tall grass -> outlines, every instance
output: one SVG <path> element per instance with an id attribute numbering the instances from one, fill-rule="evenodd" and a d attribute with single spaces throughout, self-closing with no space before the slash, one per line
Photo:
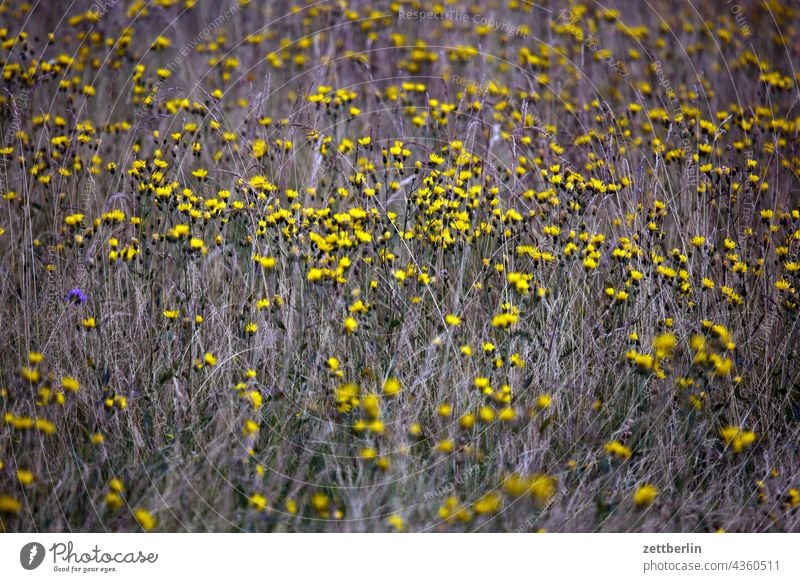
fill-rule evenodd
<path id="1" fill-rule="evenodd" d="M 238 3 L 116 2 L 94 23 L 89 10 L 4 3 L 3 177 L 0 222 L 0 407 L 0 524 L 5 531 L 538 531 L 797 531 L 800 479 L 798 360 L 798 166 L 796 9 L 785 3 L 739 2 L 740 11 L 658 1 L 644 4 L 494 2 L 446 6 L 469 19 L 399 19 L 397 12 L 435 10 L 428 2 Z M 65 299 L 76 286 L 86 295 L 85 303 Z"/>

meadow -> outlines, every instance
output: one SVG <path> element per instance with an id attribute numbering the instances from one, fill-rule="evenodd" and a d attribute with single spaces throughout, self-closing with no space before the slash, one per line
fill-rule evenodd
<path id="1" fill-rule="evenodd" d="M 800 532 L 800 71 L 800 6 L 788 0 L 710 2 L 365 0 L 104 0 L 65 2 L 2 0 L 0 15 L 0 531 L 503 532 Z"/>

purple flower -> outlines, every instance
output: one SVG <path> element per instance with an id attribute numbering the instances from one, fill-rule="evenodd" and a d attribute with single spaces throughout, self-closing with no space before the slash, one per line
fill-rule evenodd
<path id="1" fill-rule="evenodd" d="M 86 302 L 87 298 L 85 294 L 81 289 L 77 287 L 71 290 L 70 290 L 65 299 L 69 302 L 74 303 L 79 305 Z"/>

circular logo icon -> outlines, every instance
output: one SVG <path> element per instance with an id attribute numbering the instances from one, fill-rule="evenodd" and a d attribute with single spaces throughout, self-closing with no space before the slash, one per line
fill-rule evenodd
<path id="1" fill-rule="evenodd" d="M 20 552 L 20 562 L 23 568 L 27 570 L 33 570 L 41 565 L 45 557 L 45 549 L 43 545 L 37 542 L 30 542 L 23 546 Z"/>

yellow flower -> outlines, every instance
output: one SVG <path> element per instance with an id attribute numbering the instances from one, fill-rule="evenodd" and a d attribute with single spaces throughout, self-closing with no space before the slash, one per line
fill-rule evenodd
<path id="1" fill-rule="evenodd" d="M 256 511 L 261 512 L 267 509 L 267 499 L 262 495 L 258 493 L 255 493 L 248 498 L 249 503 Z"/>
<path id="2" fill-rule="evenodd" d="M 80 386 L 79 382 L 75 378 L 69 377 L 63 377 L 62 380 L 62 386 L 67 390 L 73 392 L 77 392 Z"/>
<path id="3" fill-rule="evenodd" d="M 259 410 L 263 404 L 263 397 L 259 391 L 255 390 L 251 390 L 250 392 L 246 394 L 246 398 L 250 401 L 253 406 L 255 410 Z"/>
<path id="4" fill-rule="evenodd" d="M 499 411 L 498 416 L 499 419 L 504 422 L 508 422 L 513 421 L 516 417 L 516 412 L 513 407 L 504 407 Z"/>
<path id="5" fill-rule="evenodd" d="M 484 495 L 473 504 L 473 508 L 476 514 L 493 514 L 498 512 L 502 506 L 502 498 L 497 492 L 492 492 Z"/>
<path id="6" fill-rule="evenodd" d="M 486 423 L 490 423 L 494 420 L 496 415 L 494 409 L 489 406 L 483 406 L 479 411 L 479 416 L 482 422 Z"/>
<path id="7" fill-rule="evenodd" d="M 451 313 L 445 316 L 445 320 L 446 324 L 452 326 L 456 326 L 460 325 L 461 321 L 461 319 L 457 316 Z"/>
<path id="8" fill-rule="evenodd" d="M 50 435 L 55 433 L 55 425 L 51 422 L 43 418 L 36 418 L 35 423 L 36 429 L 46 434 Z M 63 394 L 60 395 L 63 396 Z"/>
<path id="9" fill-rule="evenodd" d="M 263 268 L 267 270 L 271 270 L 275 267 L 276 263 L 276 258 L 269 256 L 267 257 L 261 257 L 258 259 L 259 263 Z"/>
<path id="10" fill-rule="evenodd" d="M 711 354 L 710 357 L 712 363 L 714 367 L 714 372 L 716 376 L 725 376 L 730 375 L 733 369 L 733 361 L 729 358 L 724 358 L 716 354 Z"/>
<path id="11" fill-rule="evenodd" d="M 398 394 L 401 390 L 401 384 L 399 380 L 394 377 L 389 377 L 384 384 L 383 391 L 387 396 L 394 396 Z"/>
<path id="12" fill-rule="evenodd" d="M 536 400 L 536 406 L 539 410 L 543 410 L 549 407 L 552 401 L 552 397 L 548 394 L 544 394 L 539 396 Z"/>
<path id="13" fill-rule="evenodd" d="M 363 399 L 362 403 L 362 407 L 366 415 L 371 419 L 376 419 L 380 417 L 380 397 L 376 394 L 367 394 Z"/>
<path id="14" fill-rule="evenodd" d="M 352 317 L 348 317 L 344 320 L 343 327 L 343 331 L 348 335 L 352 335 L 356 330 L 358 326 L 358 323 L 356 319 Z"/>
<path id="15" fill-rule="evenodd" d="M 459 425 L 462 429 L 467 430 L 471 429 L 475 423 L 475 416 L 469 413 L 462 416 L 459 420 Z"/>
<path id="16" fill-rule="evenodd" d="M 666 357 L 671 356 L 677 344 L 677 337 L 672 333 L 665 333 L 656 337 L 653 342 L 653 347 L 655 350 L 657 359 L 662 359 Z"/>
<path id="17" fill-rule="evenodd" d="M 650 484 L 643 484 L 636 489 L 633 495 L 633 504 L 641 508 L 651 505 L 659 494 L 658 488 Z"/>
<path id="18" fill-rule="evenodd" d="M 8 495 L 0 494 L 0 512 L 5 513 L 17 513 L 21 508 L 21 503 L 16 499 Z"/>
<path id="19" fill-rule="evenodd" d="M 216 365 L 218 360 L 217 359 L 211 352 L 206 352 L 204 355 L 204 361 L 207 365 L 212 366 Z"/>
<path id="20" fill-rule="evenodd" d="M 555 496 L 557 483 L 555 478 L 542 474 L 534 476 L 530 481 L 528 490 L 537 506 L 544 506 Z"/>
<path id="21" fill-rule="evenodd" d="M 142 528 L 146 531 L 151 531 L 156 527 L 157 523 L 157 519 L 145 508 L 140 507 L 134 510 L 134 516 L 136 520 Z"/>
<path id="22" fill-rule="evenodd" d="M 22 378 L 31 384 L 35 384 L 39 382 L 40 378 L 40 372 L 34 368 L 30 368 L 24 367 L 19 371 Z"/>
<path id="23" fill-rule="evenodd" d="M 435 153 L 431 153 L 429 156 L 429 161 L 431 165 L 439 165 L 444 162 L 444 158 L 443 157 Z"/>
<path id="24" fill-rule="evenodd" d="M 724 443 L 726 448 L 730 448 L 734 453 L 738 454 L 754 443 L 756 439 L 756 435 L 753 431 L 743 430 L 738 427 L 729 425 L 720 430 L 720 436 Z"/>
<path id="25" fill-rule="evenodd" d="M 359 386 L 353 383 L 345 383 L 336 388 L 336 393 L 337 411 L 344 413 L 349 412 L 352 408 L 360 405 L 360 390 Z"/>
<path id="26" fill-rule="evenodd" d="M 311 505 L 314 510 L 321 516 L 326 518 L 329 517 L 330 501 L 329 497 L 325 493 L 321 492 L 317 492 L 312 496 L 311 501 Z"/>
<path id="27" fill-rule="evenodd" d="M 110 510 L 115 511 L 119 509 L 123 506 L 124 502 L 120 494 L 113 491 L 109 491 L 105 497 L 105 502 Z"/>
<path id="28" fill-rule="evenodd" d="M 460 504 L 455 496 L 450 496 L 445 500 L 445 504 L 440 508 L 438 513 L 441 518 L 449 521 L 454 519 L 467 524 L 473 517 L 472 511 Z"/>
<path id="29" fill-rule="evenodd" d="M 405 530 L 405 525 L 404 521 L 402 517 L 398 515 L 392 515 L 387 518 L 387 523 L 397 532 L 401 532 Z"/>
<path id="30" fill-rule="evenodd" d="M 451 453 L 454 449 L 455 442 L 451 439 L 443 439 L 437 443 L 437 451 L 444 453 Z"/>
<path id="31" fill-rule="evenodd" d="M 27 486 L 31 484 L 35 481 L 35 475 L 31 471 L 23 469 L 18 469 L 16 475 L 18 480 L 23 486 Z"/>
<path id="32" fill-rule="evenodd" d="M 716 336 L 717 336 L 722 343 L 725 344 L 729 343 L 731 340 L 729 331 L 725 327 L 721 325 L 711 325 L 711 332 Z"/>
<path id="33" fill-rule="evenodd" d="M 297 502 L 294 499 L 288 498 L 285 503 L 286 512 L 292 515 L 296 515 L 298 510 Z"/>
<path id="34" fill-rule="evenodd" d="M 491 392 L 490 379 L 486 377 L 476 377 L 474 381 L 475 387 L 480 390 L 484 393 Z"/>
<path id="35" fill-rule="evenodd" d="M 629 350 L 626 354 L 626 358 L 640 369 L 640 371 L 650 373 L 653 369 L 656 361 L 652 355 L 640 353 L 635 350 Z"/>
<path id="36" fill-rule="evenodd" d="M 604 449 L 609 455 L 616 456 L 622 459 L 626 459 L 630 458 L 632 453 L 630 448 L 624 445 L 617 440 L 614 440 L 609 442 L 604 445 Z"/>
<path id="37" fill-rule="evenodd" d="M 517 323 L 519 319 L 519 316 L 513 313 L 501 313 L 493 316 L 491 323 L 492 326 L 503 329 L 507 328 Z"/>

